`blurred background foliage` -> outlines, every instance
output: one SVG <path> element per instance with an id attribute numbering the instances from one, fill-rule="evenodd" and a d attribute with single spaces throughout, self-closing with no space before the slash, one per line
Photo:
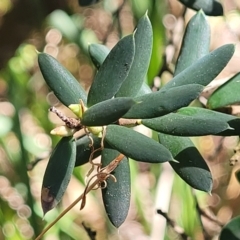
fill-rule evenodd
<path id="1" fill-rule="evenodd" d="M 61 204 L 42 219 L 42 211 L 40 205 L 40 196 L 42 179 L 51 150 L 59 139 L 48 134 L 55 125 L 61 124 L 60 120 L 47 110 L 52 104 L 67 111 L 49 90 L 42 77 L 37 64 L 37 51 L 43 51 L 57 58 L 77 78 L 87 91 L 96 70 L 88 55 L 88 43 L 102 43 L 111 49 L 120 38 L 132 32 L 138 20 L 147 10 L 153 27 L 154 39 L 152 58 L 146 81 L 154 91 L 171 78 L 186 24 L 195 12 L 186 8 L 176 0 L 103 0 L 90 7 L 79 7 L 77 0 L 0 0 L 0 7 L 0 203 L 0 239 L 32 239 L 84 190 L 84 177 L 89 167 L 88 165 L 76 168 L 68 189 Z M 181 239 L 172 229 L 167 227 L 165 232 L 165 220 L 155 212 L 157 208 L 167 212 L 170 208 L 169 216 L 194 239 L 215 239 L 220 230 L 220 226 L 202 215 L 196 207 L 196 203 L 210 214 L 216 215 L 223 225 L 231 218 L 240 214 L 239 202 L 240 198 L 240 189 L 234 173 L 239 170 L 239 164 L 229 167 L 229 160 L 233 154 L 233 149 L 238 143 L 238 137 L 207 136 L 192 139 L 206 160 L 212 171 L 214 182 L 212 196 L 198 191 L 193 191 L 164 164 L 159 165 L 131 162 L 132 188 L 132 200 L 129 215 L 126 221 L 117 231 L 108 221 L 99 197 L 100 191 L 94 191 L 88 195 L 86 207 L 81 212 L 77 206 L 55 225 L 43 238 L 48 240 L 67 239 L 90 239 L 87 229 L 96 232 L 96 239 L 135 239 L 139 240 L 152 239 Z M 212 90 L 234 74 L 240 71 L 240 2 L 236 0 L 221 0 L 225 15 L 221 17 L 208 17 L 212 32 L 211 43 L 211 50 L 227 43 L 235 43 L 237 48 L 234 56 L 226 68 L 202 95 L 199 101 L 204 104 Z M 234 106 L 227 110 L 236 115 L 240 113 L 239 106 Z M 204 225 L 204 232 L 200 225 Z"/>

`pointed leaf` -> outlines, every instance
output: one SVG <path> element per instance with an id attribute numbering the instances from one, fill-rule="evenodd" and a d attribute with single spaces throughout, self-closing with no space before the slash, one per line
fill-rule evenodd
<path id="1" fill-rule="evenodd" d="M 174 74 L 175 76 L 191 65 L 197 60 L 209 53 L 210 37 L 210 27 L 202 10 L 199 11 L 199 12 L 192 17 L 187 26 L 185 31 L 181 48 L 180 53 L 178 57 Z"/>
<path id="2" fill-rule="evenodd" d="M 240 240 L 240 227 L 239 229 L 240 223 L 240 216 L 237 216 L 231 220 L 223 227 L 219 237 L 219 240 Z"/>
<path id="3" fill-rule="evenodd" d="M 185 115 L 199 118 L 212 119 L 216 119 L 226 123 L 228 123 L 228 125 L 233 129 L 228 129 L 221 132 L 216 133 L 216 135 L 227 136 L 240 135 L 240 118 L 230 115 L 214 111 L 207 109 L 195 107 L 186 107 L 178 110 L 177 113 Z"/>
<path id="4" fill-rule="evenodd" d="M 45 214 L 57 205 L 61 201 L 62 197 L 65 192 L 68 185 L 74 168 L 76 157 L 76 144 L 75 140 L 71 137 L 63 137 L 57 145 L 52 154 L 50 158 L 44 175 L 42 187 L 41 201 L 44 214 Z"/>
<path id="5" fill-rule="evenodd" d="M 211 192 L 213 182 L 211 173 L 209 168 L 205 161 L 197 149 L 189 138 L 183 137 L 179 137 L 167 135 L 160 133 L 162 134 L 158 134 L 159 140 L 164 146 L 170 150 L 174 157 L 180 163 L 169 162 L 177 174 L 188 184 L 192 187 L 199 190 L 207 192 Z"/>
<path id="6" fill-rule="evenodd" d="M 106 129 L 105 141 L 113 148 L 117 150 L 127 156 L 137 161 L 147 162 L 154 163 L 160 163 L 173 160 L 171 153 L 165 147 L 154 140 L 146 136 L 131 129 L 122 126 L 114 125 L 108 125 Z"/>
<path id="7" fill-rule="evenodd" d="M 197 11 L 201 9 L 205 12 L 206 15 L 213 16 L 222 16 L 223 14 L 223 8 L 220 2 L 213 0 L 178 0 L 182 3 L 187 7 Z"/>
<path id="8" fill-rule="evenodd" d="M 111 223 L 117 228 L 124 222 L 127 216 L 130 205 L 131 189 L 131 185 L 130 170 L 129 163 L 128 159 L 125 156 L 116 169 L 112 173 L 117 180 L 115 183 L 110 176 L 107 180 L 107 187 L 102 190 L 102 196 L 105 209 Z M 104 168 L 107 165 L 120 154 L 118 151 L 111 149 L 105 147 L 102 152 L 102 163 Z"/>
<path id="9" fill-rule="evenodd" d="M 139 21 L 137 25 L 137 29 L 134 36 L 135 42 L 135 54 L 133 62 L 129 73 L 127 77 L 124 81 L 116 95 L 116 97 L 132 97 L 136 96 L 140 89 L 144 81 L 148 69 L 151 56 L 152 50 L 153 35 L 151 23 L 146 13 Z"/>
<path id="10" fill-rule="evenodd" d="M 150 119 L 143 119 L 142 124 L 156 131 L 171 135 L 180 136 L 196 136 L 213 135 L 223 131 L 229 129 L 229 125 L 224 121 L 219 120 L 215 118 L 209 118 L 190 116 L 180 114 L 176 113 L 171 113 L 162 117 Z"/>
<path id="11" fill-rule="evenodd" d="M 89 162 L 90 156 L 92 151 L 92 147 L 91 146 L 93 141 L 93 146 L 94 150 L 95 150 L 101 147 L 101 139 L 90 133 L 88 137 L 88 135 L 86 135 L 76 140 L 76 145 L 77 149 L 76 158 L 75 167 L 80 166 L 88 162 Z M 96 151 L 93 156 L 93 159 L 97 157 L 101 154 L 101 151 Z"/>
<path id="12" fill-rule="evenodd" d="M 199 59 L 187 68 L 177 75 L 170 81 L 160 89 L 160 91 L 168 89 L 173 87 L 196 83 L 205 86 L 209 84 L 224 68 L 227 64 L 233 55 L 235 50 L 235 46 L 232 44 L 227 44 L 220 47 Z"/>
<path id="13" fill-rule="evenodd" d="M 81 124 L 85 125 L 86 126 L 103 126 L 115 122 L 121 117 L 136 103 L 132 98 L 127 97 L 123 97 L 121 98 L 116 98 L 107 100 L 99 103 L 91 107 L 84 112 L 83 117 L 81 120 Z"/>
<path id="14" fill-rule="evenodd" d="M 81 98 L 86 105 L 87 96 L 86 93 L 79 83 L 68 70 L 63 67 L 56 59 L 49 55 L 44 53 L 39 53 L 38 56 L 38 61 L 40 69 L 46 82 L 51 89 L 59 100 L 66 106 L 68 106 L 71 104 L 78 103 Z"/>
<path id="15" fill-rule="evenodd" d="M 191 103 L 195 99 L 199 96 L 203 89 L 203 86 L 196 84 L 192 84 L 190 85 L 177 87 L 164 91 L 164 90 L 152 93 L 138 97 L 134 98 L 135 101 L 140 103 L 133 106 L 124 116 L 124 118 L 141 118 L 139 119 L 148 118 L 152 118 L 161 116 L 167 114 L 176 110 Z"/>
<path id="16" fill-rule="evenodd" d="M 92 61 L 97 69 L 99 69 L 102 64 L 106 58 L 110 51 L 105 45 L 99 44 L 90 44 L 89 47 L 89 54 L 92 60 Z"/>
<path id="17" fill-rule="evenodd" d="M 101 66 L 94 79 L 89 91 L 87 103 L 88 107 L 105 100 L 112 98 L 117 92 L 121 86 L 121 85 L 126 78 L 130 70 L 135 52 L 134 35 L 129 35 L 120 40 L 110 52 Z"/>
<path id="18" fill-rule="evenodd" d="M 207 104 L 208 108 L 214 109 L 216 108 L 220 108 L 229 105 L 235 104 L 240 102 L 240 97 L 239 93 L 240 89 L 240 73 L 238 73 L 229 80 L 226 82 L 213 92 L 213 93 L 209 98 Z"/>

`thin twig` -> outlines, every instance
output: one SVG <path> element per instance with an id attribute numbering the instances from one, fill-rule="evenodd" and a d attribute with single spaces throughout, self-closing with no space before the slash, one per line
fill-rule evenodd
<path id="1" fill-rule="evenodd" d="M 76 129 L 80 130 L 82 127 L 80 120 L 78 119 L 65 116 L 63 113 L 53 106 L 48 110 L 56 114 L 66 125 L 68 127 L 72 129 Z"/>
<path id="2" fill-rule="evenodd" d="M 167 214 L 168 213 L 163 212 L 163 211 L 159 209 L 158 208 L 157 213 L 163 216 L 166 220 L 168 225 L 170 225 L 179 236 L 184 240 L 190 240 L 191 238 L 185 233 L 184 229 L 177 225 L 175 221 L 170 218 Z"/>
<path id="3" fill-rule="evenodd" d="M 202 229 L 202 233 L 205 240 L 209 239 L 209 234 L 207 233 L 202 221 L 201 216 L 202 216 L 201 212 L 202 212 L 199 206 L 198 200 L 194 191 L 193 189 L 192 191 L 192 195 L 194 199 L 197 213 L 198 213 L 199 221 Z"/>
<path id="4" fill-rule="evenodd" d="M 216 216 L 212 216 L 208 213 L 199 207 L 199 205 L 197 205 L 198 211 L 201 215 L 205 217 L 209 220 L 215 223 L 221 227 L 225 226 L 224 225 L 223 223 L 218 220 Z"/>

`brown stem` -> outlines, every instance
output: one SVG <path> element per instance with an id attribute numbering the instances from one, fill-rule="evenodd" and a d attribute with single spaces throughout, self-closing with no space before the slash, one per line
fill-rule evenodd
<path id="1" fill-rule="evenodd" d="M 185 233 L 184 229 L 177 225 L 174 220 L 171 219 L 167 214 L 168 213 L 162 212 L 163 211 L 159 209 L 158 208 L 157 213 L 163 216 L 166 220 L 168 225 L 170 225 L 179 236 L 184 240 L 190 240 L 191 238 Z"/>
<path id="2" fill-rule="evenodd" d="M 47 226 L 35 240 L 40 240 L 49 229 L 55 224 L 69 211 L 80 201 L 81 201 L 84 196 L 84 193 L 82 194 L 71 204 L 52 222 Z M 97 178 L 87 189 L 85 193 L 86 193 L 86 194 L 98 184 L 99 184 L 99 180 Z"/>

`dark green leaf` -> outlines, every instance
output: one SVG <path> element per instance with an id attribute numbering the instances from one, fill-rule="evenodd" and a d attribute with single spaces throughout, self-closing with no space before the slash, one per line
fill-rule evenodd
<path id="1" fill-rule="evenodd" d="M 117 92 L 121 86 L 121 85 L 126 78 L 130 70 L 135 52 L 134 35 L 129 35 L 120 40 L 110 52 L 101 66 L 94 79 L 93 83 L 90 88 L 87 103 L 88 107 L 105 100 L 112 98 Z"/>
<path id="2" fill-rule="evenodd" d="M 154 163 L 160 163 L 173 160 L 171 153 L 165 147 L 154 140 L 146 136 L 131 129 L 122 126 L 114 125 L 108 125 L 106 129 L 106 133 L 105 140 L 111 147 L 117 150 L 127 156 L 137 161 L 147 162 Z"/>
<path id="3" fill-rule="evenodd" d="M 229 80 L 222 85 L 216 90 L 213 93 L 208 100 L 207 104 L 208 108 L 214 109 L 216 108 L 220 108 L 229 105 L 235 104 L 240 102 L 240 93 L 239 95 L 240 89 L 240 73 L 238 73 Z"/>
<path id="4" fill-rule="evenodd" d="M 76 144 L 77 148 L 76 158 L 75 167 L 80 166 L 90 161 L 89 160 L 89 159 L 92 152 L 92 148 L 91 146 L 93 140 L 93 146 L 94 150 L 95 150 L 101 147 L 101 139 L 90 133 L 89 136 L 86 135 L 76 140 Z M 93 159 L 97 157 L 101 154 L 101 151 L 96 151 L 93 156 Z"/>
<path id="5" fill-rule="evenodd" d="M 174 78 L 161 88 L 160 91 L 174 87 L 179 86 L 190 84 L 195 84 L 193 83 L 199 84 L 205 86 L 209 84 L 223 69 L 227 64 L 233 55 L 235 50 L 235 46 L 232 44 L 227 44 L 220 47 L 199 59 L 187 68 L 174 77 Z"/>
<path id="6" fill-rule="evenodd" d="M 78 104 L 81 98 L 86 105 L 87 96 L 86 93 L 79 83 L 77 81 L 68 70 L 63 67 L 56 59 L 49 55 L 44 53 L 39 53 L 38 56 L 38 60 L 40 69 L 46 82 L 51 89 L 59 100 L 66 106 L 68 106 L 71 104 Z"/>
<path id="7" fill-rule="evenodd" d="M 123 97 L 121 98 L 116 98 L 107 100 L 99 103 L 91 107 L 85 111 L 81 120 L 81 123 L 86 126 L 103 126 L 115 122 L 121 117 L 136 103 L 132 98 L 127 97 Z"/>
<path id="8" fill-rule="evenodd" d="M 87 6 L 94 4 L 100 1 L 98 0 L 78 0 L 79 5 L 84 7 Z"/>
<path id="9" fill-rule="evenodd" d="M 137 118 L 141 119 L 146 118 L 152 118 L 161 116 L 167 114 L 187 105 L 199 96 L 203 89 L 203 86 L 196 84 L 190 84 L 192 85 L 182 86 L 163 91 L 154 92 L 149 94 L 134 98 L 135 101 L 140 103 L 133 106 L 124 116 L 124 118 Z"/>
<path id="10" fill-rule="evenodd" d="M 223 227 L 219 237 L 219 240 L 240 240 L 240 227 L 239 229 L 240 223 L 240 216 L 237 216 L 230 221 Z"/>
<path id="11" fill-rule="evenodd" d="M 169 162 L 177 174 L 188 184 L 192 187 L 196 189 L 210 193 L 212 189 L 213 182 L 211 173 L 205 161 L 197 149 L 189 138 L 183 137 L 179 137 L 167 135 L 160 133 L 162 134 L 158 134 L 159 140 L 164 146 L 170 150 L 173 156 L 179 163 Z"/>
<path id="12" fill-rule="evenodd" d="M 224 121 L 222 121 L 213 117 L 207 117 L 209 118 L 190 116 L 184 115 L 176 113 L 171 113 L 162 117 L 150 119 L 143 119 L 142 124 L 154 130 L 167 134 L 178 136 L 196 136 L 213 135 L 228 129 L 230 128 L 228 124 Z"/>
<path id="13" fill-rule="evenodd" d="M 76 144 L 75 140 L 71 137 L 63 137 L 60 141 L 55 148 L 50 158 L 44 175 L 42 187 L 41 198 L 42 207 L 44 214 L 45 214 L 57 205 L 61 201 L 62 197 L 65 192 L 71 177 L 74 168 L 76 157 Z"/>
<path id="14" fill-rule="evenodd" d="M 214 111 L 207 109 L 195 107 L 186 107 L 178 110 L 177 113 L 185 115 L 199 118 L 212 119 L 216 119 L 226 123 L 228 123 L 228 125 L 233 129 L 228 129 L 221 132 L 216 133 L 216 135 L 227 136 L 240 135 L 240 118 L 230 115 Z"/>
<path id="15" fill-rule="evenodd" d="M 187 26 L 185 32 L 179 56 L 177 61 L 175 70 L 174 75 L 177 75 L 191 65 L 197 60 L 209 53 L 210 37 L 210 27 L 203 12 L 204 11 L 200 11 L 192 17 Z"/>
<path id="16" fill-rule="evenodd" d="M 107 180 L 107 188 L 102 189 L 102 193 L 103 201 L 105 208 L 107 214 L 111 222 L 114 226 L 118 228 L 125 220 L 127 216 L 130 204 L 131 190 L 131 183 L 130 172 L 129 161 L 125 156 L 118 166 L 112 173 L 115 177 L 117 181 L 115 182 L 110 176 Z M 105 147 L 102 152 L 102 161 L 103 167 L 107 166 L 110 162 L 114 160 L 120 154 L 118 151 L 111 149 Z"/>
<path id="17" fill-rule="evenodd" d="M 106 58 L 110 51 L 105 45 L 99 44 L 90 44 L 88 50 L 89 50 L 89 54 L 92 60 L 92 61 L 97 69 L 99 69 L 102 64 Z"/>
<path id="18" fill-rule="evenodd" d="M 116 95 L 116 97 L 132 97 L 136 96 L 140 89 L 144 81 L 145 76 L 146 76 L 149 65 L 150 60 L 152 51 L 152 47 L 153 35 L 151 23 L 146 13 L 139 21 L 137 25 L 137 29 L 134 36 L 135 42 L 135 54 L 133 62 L 129 73 L 127 77 L 124 81 Z"/>
<path id="19" fill-rule="evenodd" d="M 197 11 L 201 9 L 205 12 L 205 14 L 209 15 L 210 16 L 222 16 L 223 14 L 223 8 L 220 2 L 213 0 L 178 0 L 182 3 L 187 7 Z"/>

